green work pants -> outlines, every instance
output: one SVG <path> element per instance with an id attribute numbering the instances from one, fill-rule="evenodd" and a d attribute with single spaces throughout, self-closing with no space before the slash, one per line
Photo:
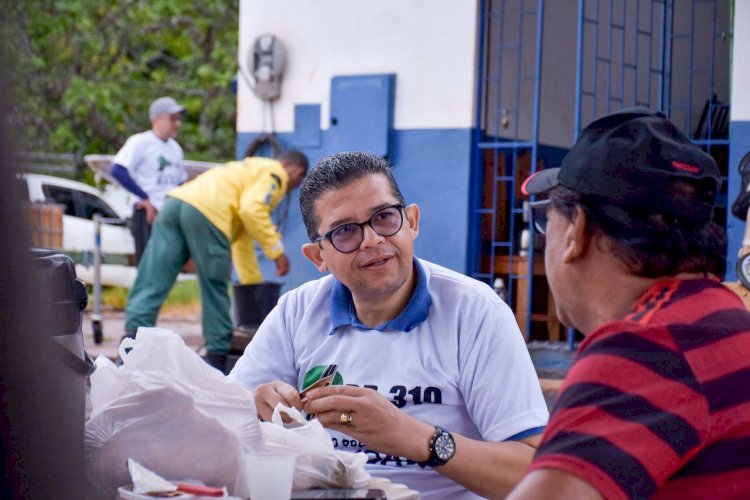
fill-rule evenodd
<path id="1" fill-rule="evenodd" d="M 138 274 L 134 285 L 130 292 L 126 307 L 126 333 L 136 332 L 138 327 L 155 325 L 159 310 L 176 280 L 177 276 L 188 257 L 192 257 L 196 265 L 201 295 L 202 327 L 206 350 L 224 354 L 229 351 L 233 328 L 230 313 L 230 299 L 228 290 L 231 268 L 230 241 L 205 216 L 189 204 L 174 198 L 168 198 L 153 224 L 152 233 L 138 267 Z"/>

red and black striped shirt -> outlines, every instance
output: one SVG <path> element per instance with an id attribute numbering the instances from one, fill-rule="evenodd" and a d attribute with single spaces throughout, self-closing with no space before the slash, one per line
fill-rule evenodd
<path id="1" fill-rule="evenodd" d="M 586 337 L 562 386 L 543 440 L 530 469 L 552 468 L 566 471 L 588 482 L 607 498 L 677 497 L 682 498 L 750 498 L 750 314 L 736 295 L 718 283 L 710 280 L 659 281 L 639 299 L 631 314 L 624 319 L 604 326 Z"/>

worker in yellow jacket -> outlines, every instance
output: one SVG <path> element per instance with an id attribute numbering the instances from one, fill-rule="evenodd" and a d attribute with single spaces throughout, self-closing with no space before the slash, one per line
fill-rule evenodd
<path id="1" fill-rule="evenodd" d="M 160 308 L 184 263 L 191 257 L 195 261 L 201 293 L 202 325 L 207 353 L 205 360 L 223 371 L 230 346 L 233 328 L 230 312 L 230 299 L 228 291 L 232 262 L 241 284 L 255 284 L 263 281 L 255 253 L 255 241 L 269 259 L 275 262 L 277 275 L 283 276 L 289 272 L 289 263 L 280 234 L 271 219 L 271 213 L 286 193 L 297 187 L 306 175 L 309 161 L 300 151 L 285 151 L 276 159 L 253 157 L 212 168 L 168 193 L 168 197 L 154 223 L 152 234 L 139 264 L 137 278 L 127 300 L 125 334 L 132 337 L 140 326 L 154 326 Z"/>

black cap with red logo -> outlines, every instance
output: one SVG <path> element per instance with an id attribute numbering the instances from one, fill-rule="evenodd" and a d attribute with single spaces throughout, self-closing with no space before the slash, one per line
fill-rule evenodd
<path id="1" fill-rule="evenodd" d="M 560 168 L 548 168 L 534 174 L 523 183 L 522 192 L 527 195 L 540 195 L 559 185 L 575 191 L 585 198 L 593 198 L 599 203 L 608 203 L 625 208 L 658 208 L 676 217 L 710 217 L 717 193 L 721 186 L 720 172 L 713 158 L 693 143 L 670 121 L 661 113 L 642 108 L 627 108 L 597 119 L 584 129 L 579 139 L 563 159 Z M 695 183 L 696 189 L 704 191 L 691 200 L 671 199 L 666 188 L 670 180 L 678 178 L 701 180 Z"/>

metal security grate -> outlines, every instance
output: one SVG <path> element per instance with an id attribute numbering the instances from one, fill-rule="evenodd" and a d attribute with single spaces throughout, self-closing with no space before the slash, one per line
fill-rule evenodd
<path id="1" fill-rule="evenodd" d="M 641 106 L 661 110 L 699 145 L 711 153 L 715 151 L 721 155 L 717 160 L 721 165 L 728 144 L 729 86 L 729 3 L 715 0 L 579 0 L 579 12 L 575 136 L 588 123 L 599 116 L 628 106 Z"/>
<path id="2" fill-rule="evenodd" d="M 504 280 L 508 302 L 526 310 L 516 316 L 527 319 L 519 326 L 528 334 L 531 322 L 531 300 L 518 300 L 520 296 L 531 297 L 533 293 L 533 258 L 528 266 L 524 264 L 533 252 L 533 240 L 520 191 L 521 181 L 536 169 L 539 128 L 539 107 L 543 9 L 543 0 L 486 0 L 481 2 L 481 27 L 478 76 L 478 108 L 471 219 L 471 239 L 469 268 L 473 277 L 491 283 L 497 278 Z"/>
<path id="3" fill-rule="evenodd" d="M 575 122 L 574 137 L 589 122 L 603 114 L 630 106 L 643 106 L 662 111 L 701 147 L 715 158 L 724 178 L 717 223 L 726 226 L 728 158 L 730 38 L 730 2 L 715 0 L 579 0 L 579 22 Z"/>
<path id="4" fill-rule="evenodd" d="M 475 129 L 470 221 L 469 269 L 471 276 L 491 284 L 499 277 L 505 281 L 509 301 L 527 338 L 531 337 L 533 320 L 539 322 L 541 301 L 547 300 L 534 287 L 544 276 L 535 266 L 535 243 L 520 191 L 521 182 L 532 172 L 545 166 L 556 166 L 584 126 L 598 117 L 621 108 L 640 106 L 661 110 L 714 157 L 726 178 L 728 159 L 730 16 L 731 3 L 719 0 L 583 0 L 562 3 L 539 0 L 481 0 L 477 81 L 477 116 Z M 726 210 L 718 210 L 719 223 L 726 224 Z M 572 348 L 573 332 L 567 333 Z M 726 192 L 720 194 L 726 206 Z"/>

